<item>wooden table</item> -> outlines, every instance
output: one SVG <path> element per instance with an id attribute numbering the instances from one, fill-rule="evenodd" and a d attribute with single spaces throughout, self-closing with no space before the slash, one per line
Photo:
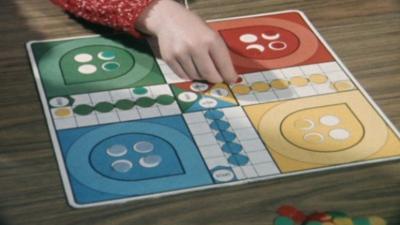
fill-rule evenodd
<path id="1" fill-rule="evenodd" d="M 109 30 L 97 27 L 85 28 L 53 6 L 46 0 L 1 0 L 0 5 L 0 107 L 0 224 L 14 225 L 19 224 L 77 225 L 98 224 L 114 224 L 145 225 L 167 224 L 171 225 L 206 224 L 235 224 L 270 225 L 275 215 L 274 211 L 280 204 L 291 203 L 307 211 L 339 209 L 347 211 L 353 215 L 379 215 L 387 219 L 392 225 L 400 224 L 400 165 L 398 161 L 287 178 L 233 187 L 179 195 L 155 200 L 148 200 L 112 206 L 75 210 L 67 205 L 45 121 L 24 46 L 27 40 L 75 36 L 96 32 L 109 32 Z M 298 1 L 292 0 L 199 0 L 192 3 L 192 8 L 206 19 L 252 14 L 289 9 L 300 9 L 305 12 L 354 74 L 396 126 L 400 126 L 400 1 L 394 0 Z"/>

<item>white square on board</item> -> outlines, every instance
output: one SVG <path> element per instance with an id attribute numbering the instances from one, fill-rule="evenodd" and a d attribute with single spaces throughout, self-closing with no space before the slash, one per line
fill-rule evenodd
<path id="1" fill-rule="evenodd" d="M 239 118 L 246 117 L 246 115 L 242 109 L 241 107 L 230 107 L 228 108 L 223 108 L 222 111 L 224 112 L 225 116 L 228 120 L 230 120 L 234 118 Z"/>
<path id="2" fill-rule="evenodd" d="M 280 173 L 274 162 L 267 162 L 269 163 L 265 163 L 254 165 L 254 167 L 259 175 L 260 176 L 268 176 Z"/>
<path id="3" fill-rule="evenodd" d="M 192 134 L 196 135 L 199 134 L 210 133 L 212 132 L 210 127 L 208 123 L 190 123 L 192 124 L 188 124 L 190 130 Z"/>
<path id="4" fill-rule="evenodd" d="M 243 78 L 246 80 L 248 84 L 252 84 L 252 83 L 261 81 L 265 82 L 266 80 L 263 76 L 262 72 L 257 72 L 255 73 L 251 73 L 245 74 L 244 73 Z"/>
<path id="5" fill-rule="evenodd" d="M 256 164 L 261 163 L 268 162 L 272 161 L 271 157 L 269 155 L 266 150 L 262 150 L 260 151 L 248 152 L 247 154 L 252 164 Z"/>
<path id="6" fill-rule="evenodd" d="M 240 129 L 245 128 L 252 127 L 252 126 L 249 120 L 245 117 L 238 117 L 236 118 L 230 119 L 229 122 L 233 130 L 234 129 Z"/>
<path id="7" fill-rule="evenodd" d="M 259 103 L 255 96 L 253 94 L 250 94 L 246 95 L 236 95 L 237 100 L 238 100 L 241 105 L 246 105 L 255 104 Z"/>
<path id="8" fill-rule="evenodd" d="M 106 92 L 100 92 L 90 93 L 89 95 L 94 105 L 95 104 L 96 104 L 100 102 L 112 102 L 111 97 L 109 93 L 110 92 L 104 91 Z"/>
<path id="9" fill-rule="evenodd" d="M 294 89 L 299 97 L 304 97 L 309 96 L 316 95 L 319 93 L 310 85 L 305 85 L 307 86 L 299 87 L 295 87 Z"/>
<path id="10" fill-rule="evenodd" d="M 326 62 L 328 63 L 323 63 L 319 64 L 319 66 L 322 70 L 323 71 L 326 73 L 338 71 L 341 71 L 341 69 L 339 65 L 335 62 Z"/>
<path id="11" fill-rule="evenodd" d="M 96 116 L 95 113 L 91 113 L 91 114 L 85 116 L 75 115 L 75 117 L 78 127 L 82 127 L 86 126 L 95 125 L 99 124 Z"/>
<path id="12" fill-rule="evenodd" d="M 161 115 L 157 107 L 151 107 L 145 108 L 139 107 L 135 107 L 139 113 L 140 117 L 143 118 L 150 118 L 157 117 L 161 116 Z"/>
<path id="13" fill-rule="evenodd" d="M 73 128 L 77 127 L 77 125 L 74 117 L 72 117 L 68 118 L 56 119 L 54 121 L 56 129 L 59 130 L 64 129 Z"/>
<path id="14" fill-rule="evenodd" d="M 216 157 L 218 158 L 214 158 L 206 159 L 206 163 L 208 167 L 210 170 L 213 169 L 218 166 L 230 166 L 230 165 L 227 160 L 226 158 L 222 157 Z"/>
<path id="15" fill-rule="evenodd" d="M 305 74 L 309 75 L 314 74 L 318 74 L 322 73 L 322 70 L 319 68 L 318 64 L 314 64 L 310 65 L 302 66 L 300 68 L 304 73 Z"/>
<path id="16" fill-rule="evenodd" d="M 100 113 L 96 112 L 99 123 L 102 124 L 117 122 L 119 121 L 119 118 L 117 113 L 113 109 L 113 111 L 106 113 Z"/>
<path id="17" fill-rule="evenodd" d="M 73 95 L 71 96 L 74 100 L 74 101 L 73 105 L 76 106 L 76 105 L 85 104 L 92 105 L 92 102 L 88 94 L 81 94 L 77 95 Z"/>
<path id="18" fill-rule="evenodd" d="M 287 68 L 281 69 L 282 73 L 286 76 L 285 77 L 290 79 L 292 77 L 299 76 L 303 76 L 303 73 L 299 67 L 289 67 L 291 68 Z"/>
<path id="19" fill-rule="evenodd" d="M 313 84 L 314 89 L 320 94 L 324 94 L 337 92 L 336 91 L 336 90 L 332 88 L 331 82 L 327 82 L 323 84 Z"/>
<path id="20" fill-rule="evenodd" d="M 265 150 L 265 146 L 264 145 L 260 139 L 256 138 L 257 139 L 245 140 L 241 141 L 241 145 L 243 146 L 244 151 L 248 153 L 250 152 L 262 150 Z"/>
<path id="21" fill-rule="evenodd" d="M 344 71 L 337 71 L 335 72 L 330 72 L 326 74 L 328 77 L 330 81 L 334 82 L 342 80 L 349 80 L 349 78 L 345 73 Z"/>
<path id="22" fill-rule="evenodd" d="M 176 102 L 170 105 L 158 105 L 159 110 L 163 116 L 176 115 L 181 113 L 180 109 Z"/>
<path id="23" fill-rule="evenodd" d="M 269 71 L 264 71 L 263 74 L 264 78 L 269 82 L 270 82 L 276 79 L 286 79 L 285 75 L 280 71 L 282 70 L 271 70 Z"/>
<path id="24" fill-rule="evenodd" d="M 116 90 L 110 91 L 111 98 L 115 101 L 117 101 L 123 99 L 132 99 L 132 97 L 129 89 L 118 89 L 120 90 Z"/>
<path id="25" fill-rule="evenodd" d="M 252 167 L 254 166 L 249 165 L 247 166 L 242 166 L 241 168 L 247 178 L 251 178 L 256 177 L 258 176 L 254 168 Z"/>
<path id="26" fill-rule="evenodd" d="M 254 94 L 259 103 L 264 103 L 271 102 L 279 100 L 278 99 L 273 90 L 270 90 L 266 92 L 255 92 Z"/>
<path id="27" fill-rule="evenodd" d="M 219 144 L 218 143 L 215 137 L 212 133 L 208 133 L 206 134 L 194 135 L 194 138 L 198 146 L 213 145 Z"/>
<path id="28" fill-rule="evenodd" d="M 168 95 L 172 95 L 172 91 L 170 89 L 168 85 L 154 85 L 156 86 L 151 86 L 149 87 L 153 95 L 153 96 Z"/>
<path id="29" fill-rule="evenodd" d="M 245 140 L 251 139 L 258 138 L 258 136 L 256 132 L 253 127 L 248 127 L 250 128 L 237 129 L 236 128 L 235 133 L 237 137 L 240 141 Z"/>
<path id="30" fill-rule="evenodd" d="M 239 167 L 233 167 L 232 169 L 234 173 L 235 174 L 237 179 L 241 180 L 246 178 L 246 177 L 243 172 L 241 168 Z"/>
<path id="31" fill-rule="evenodd" d="M 202 112 L 195 112 L 193 113 L 184 113 L 183 115 L 185 119 L 185 120 L 188 124 L 193 123 L 207 122 Z"/>
<path id="32" fill-rule="evenodd" d="M 140 119 L 140 116 L 138 112 L 134 107 L 133 109 L 129 110 L 122 110 L 118 109 L 116 110 L 121 121 L 125 121 L 136 120 Z"/>
<path id="33" fill-rule="evenodd" d="M 297 97 L 297 93 L 295 91 L 293 87 L 288 87 L 290 88 L 282 89 L 275 89 L 274 91 L 276 95 L 277 95 L 280 100 L 289 99 L 291 99 Z"/>
<path id="34" fill-rule="evenodd" d="M 220 157 L 224 157 L 224 154 L 221 149 L 218 145 L 212 145 L 208 146 L 204 146 L 200 147 L 200 151 L 202 155 L 205 159 L 212 158 Z"/>

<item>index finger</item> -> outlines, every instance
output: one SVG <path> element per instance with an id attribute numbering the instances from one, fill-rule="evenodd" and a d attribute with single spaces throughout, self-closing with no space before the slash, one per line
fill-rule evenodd
<path id="1" fill-rule="evenodd" d="M 214 47 L 210 49 L 210 53 L 212 60 L 213 60 L 216 67 L 223 78 L 227 83 L 233 83 L 237 81 L 238 77 L 238 75 L 235 70 L 233 64 L 229 51 L 226 45 L 222 39 L 223 38 L 218 38 L 217 42 L 216 42 Z"/>

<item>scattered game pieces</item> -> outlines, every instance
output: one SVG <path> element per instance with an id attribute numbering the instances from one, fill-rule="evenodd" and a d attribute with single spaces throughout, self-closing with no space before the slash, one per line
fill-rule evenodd
<path id="1" fill-rule="evenodd" d="M 283 216 L 278 216 L 275 220 L 274 225 L 293 225 L 296 223 L 293 220 L 287 217 Z"/>
<path id="2" fill-rule="evenodd" d="M 312 220 L 324 222 L 327 222 L 332 220 L 332 216 L 328 215 L 330 214 L 324 213 L 314 213 L 310 215 L 307 218 L 307 220 Z"/>
<path id="3" fill-rule="evenodd" d="M 290 205 L 284 205 L 279 208 L 278 209 L 277 211 L 279 215 L 288 217 L 292 217 L 298 213 L 299 211 L 294 207 Z"/>
<path id="4" fill-rule="evenodd" d="M 386 225 L 386 221 L 382 218 L 377 216 L 365 217 L 349 217 L 347 213 L 339 211 L 316 212 L 306 215 L 300 210 L 290 205 L 283 205 L 277 209 L 277 216 L 274 221 L 274 225 L 287 225 L 285 224 L 298 225 Z M 300 220 L 295 219 L 300 213 L 302 216 Z"/>
<path id="5" fill-rule="evenodd" d="M 284 205 L 279 208 L 278 207 L 277 213 L 282 216 L 287 217 L 291 219 L 296 223 L 298 224 L 302 224 L 307 218 L 307 216 L 302 212 L 297 209 L 293 206 L 289 205 Z"/>
<path id="6" fill-rule="evenodd" d="M 328 214 L 333 218 L 335 219 L 336 218 L 348 217 L 347 213 L 340 211 L 328 211 L 327 214 Z"/>
<path id="7" fill-rule="evenodd" d="M 167 195 L 222 186 L 232 185 L 343 166 L 394 159 L 400 156 L 399 133 L 376 106 L 303 14 L 297 11 L 283 12 L 212 21 L 208 24 L 222 36 L 228 47 L 236 70 L 241 74 L 235 84 L 211 84 L 201 81 L 190 81 L 179 78 L 164 61 L 155 58 L 151 45 L 145 39 L 137 40 L 125 35 L 79 37 L 44 41 L 34 41 L 28 44 L 28 50 L 69 203 L 74 207 L 86 207 Z M 345 225 L 384 224 L 378 217 L 350 218 L 343 212 L 319 212 L 308 215 L 292 206 L 286 205 L 278 210 L 279 217 L 273 222 L 277 225 L 326 225 L 341 224 Z"/>

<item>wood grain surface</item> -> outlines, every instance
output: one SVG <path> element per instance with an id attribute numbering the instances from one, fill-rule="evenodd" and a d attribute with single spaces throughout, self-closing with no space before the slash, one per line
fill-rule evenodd
<path id="1" fill-rule="evenodd" d="M 307 211 L 341 209 L 355 216 L 366 215 L 379 215 L 387 219 L 391 225 L 400 225 L 400 163 L 397 161 L 274 180 L 227 188 L 204 191 L 110 206 L 76 210 L 67 205 L 55 158 L 24 45 L 29 40 L 65 37 L 95 33 L 107 33 L 111 30 L 78 21 L 68 16 L 45 0 L 0 0 L 0 163 L 0 224 L 11 225 L 21 224 L 68 225 L 108 224 L 117 225 L 152 225 L 163 224 L 174 225 L 207 224 L 211 225 L 222 224 L 236 225 L 241 224 L 270 225 L 275 215 L 275 210 L 280 204 L 291 203 Z M 255 0 L 198 0 L 191 3 L 191 8 L 205 19 L 244 15 L 290 9 L 299 9 L 305 12 L 349 68 L 398 128 L 400 124 L 400 0 L 345 0 L 341 1 Z"/>

